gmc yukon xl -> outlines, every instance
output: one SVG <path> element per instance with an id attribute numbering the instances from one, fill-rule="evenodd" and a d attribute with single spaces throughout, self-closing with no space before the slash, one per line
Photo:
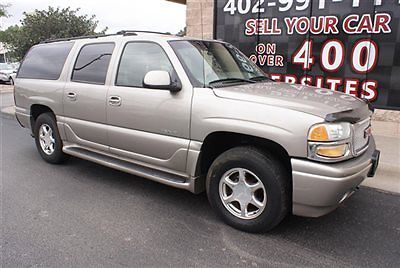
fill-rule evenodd
<path id="1" fill-rule="evenodd" d="M 41 157 L 49 163 L 58 164 L 70 155 L 195 193 L 206 191 L 211 206 L 226 223 L 236 228 L 250 232 L 266 231 L 276 226 L 289 213 L 310 217 L 318 217 L 328 213 L 349 197 L 366 177 L 374 177 L 379 158 L 371 132 L 371 109 L 365 101 L 349 95 L 320 88 L 275 82 L 270 79 L 252 62 L 232 45 L 224 42 L 199 40 L 149 32 L 123 31 L 112 35 L 50 40 L 32 47 L 23 60 L 15 82 L 16 117 L 22 126 L 30 129 Z"/>

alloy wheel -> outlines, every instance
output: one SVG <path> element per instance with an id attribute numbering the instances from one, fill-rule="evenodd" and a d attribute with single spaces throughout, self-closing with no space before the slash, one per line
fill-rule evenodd
<path id="1" fill-rule="evenodd" d="M 226 172 L 222 177 L 219 184 L 219 195 L 224 206 L 231 214 L 241 219 L 253 219 L 259 216 L 265 209 L 267 202 L 267 197 L 265 188 L 263 182 L 252 172 L 243 168 L 233 168 Z"/>
<path id="2" fill-rule="evenodd" d="M 53 131 L 49 125 L 47 124 L 43 124 L 40 126 L 39 133 L 39 138 L 41 149 L 44 150 L 42 151 L 48 155 L 52 155 L 55 150 L 55 139 L 53 135 Z"/>

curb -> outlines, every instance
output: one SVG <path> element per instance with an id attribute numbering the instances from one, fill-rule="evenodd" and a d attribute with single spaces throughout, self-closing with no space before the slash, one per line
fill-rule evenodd
<path id="1" fill-rule="evenodd" d="M 5 90 L 0 90 L 0 93 L 13 93 L 13 90 L 11 89 L 3 89 Z"/>
<path id="2" fill-rule="evenodd" d="M 6 85 L 0 84 L 0 93 L 10 93 L 14 91 L 14 86 L 8 85 Z"/>
<path id="3" fill-rule="evenodd" d="M 11 115 L 15 115 L 15 106 L 12 106 L 4 108 L 1 109 L 1 113 L 3 113 Z"/>

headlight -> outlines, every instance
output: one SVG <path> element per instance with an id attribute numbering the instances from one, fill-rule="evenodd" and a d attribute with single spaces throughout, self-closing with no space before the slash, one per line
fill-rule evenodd
<path id="1" fill-rule="evenodd" d="M 308 140 L 311 141 L 321 142 L 336 141 L 342 140 L 350 138 L 351 134 L 351 128 L 350 123 L 342 122 L 344 123 L 327 123 L 319 124 L 312 126 L 309 132 L 308 136 Z"/>
<path id="2" fill-rule="evenodd" d="M 351 157 L 351 134 L 352 136 L 351 124 L 346 122 L 340 123 L 323 123 L 312 126 L 309 131 L 308 136 L 308 157 L 311 159 L 320 161 L 325 162 L 334 162 L 346 159 Z"/>

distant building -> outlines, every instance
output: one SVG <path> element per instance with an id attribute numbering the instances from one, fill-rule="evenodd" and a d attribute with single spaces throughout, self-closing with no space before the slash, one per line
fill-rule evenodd
<path id="1" fill-rule="evenodd" d="M 7 55 L 8 51 L 5 47 L 3 43 L 0 42 L 0 63 L 4 63 L 9 61 L 8 60 Z M 4 26 L 3 19 L 5 18 L 1 17 L 0 18 L 0 30 L 4 30 Z"/>
<path id="2" fill-rule="evenodd" d="M 214 37 L 214 4 L 215 0 L 167 0 L 167 1 L 186 5 L 186 14 L 187 12 L 186 21 L 186 32 L 187 36 L 200 38 L 211 39 Z"/>
<path id="3" fill-rule="evenodd" d="M 3 44 L 4 43 L 0 43 L 0 63 L 4 63 L 9 61 L 9 60 L 7 56 L 8 51 Z"/>

